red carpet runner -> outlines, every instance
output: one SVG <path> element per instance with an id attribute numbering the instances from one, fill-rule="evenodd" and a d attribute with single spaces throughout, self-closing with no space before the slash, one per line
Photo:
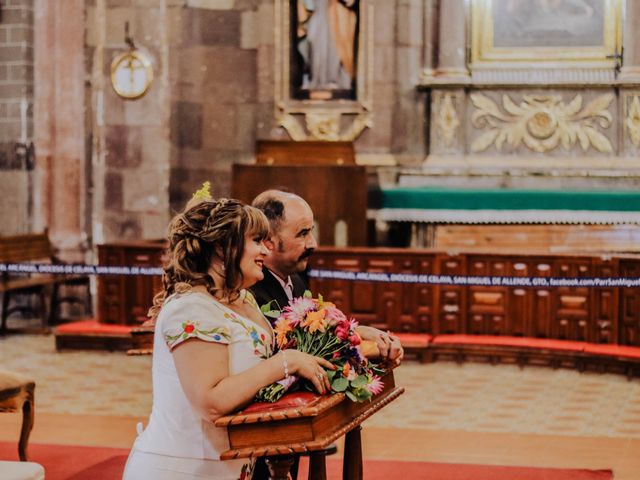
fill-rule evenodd
<path id="1" fill-rule="evenodd" d="M 364 480 L 386 480 L 401 477 L 406 479 L 441 480 L 612 480 L 613 476 L 611 471 L 536 468 L 414 462 L 379 461 L 369 460 L 364 463 Z M 126 449 L 33 444 L 29 446 L 30 460 L 44 465 L 46 480 L 120 480 L 128 453 Z M 0 460 L 17 460 L 17 444 L 8 442 L 0 442 Z M 341 480 L 341 461 L 330 459 L 327 463 L 328 480 Z M 298 479 L 307 479 L 307 463 L 303 459 Z"/>
<path id="2" fill-rule="evenodd" d="M 365 480 L 413 479 L 428 480 L 610 480 L 614 478 L 612 472 L 608 470 L 596 471 L 592 470 L 518 467 L 509 467 L 482 465 L 456 464 L 423 462 L 380 461 L 372 460 L 365 460 L 363 467 Z M 340 460 L 329 459 L 327 463 L 327 480 L 342 480 L 342 464 Z M 298 480 L 307 479 L 308 462 L 302 460 Z"/>

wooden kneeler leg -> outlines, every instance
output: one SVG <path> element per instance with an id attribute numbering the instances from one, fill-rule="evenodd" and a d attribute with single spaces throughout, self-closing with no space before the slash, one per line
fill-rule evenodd
<path id="1" fill-rule="evenodd" d="M 90 316 L 92 313 L 93 308 L 92 307 L 91 288 L 91 284 L 89 280 L 87 278 L 86 285 L 86 289 L 85 306 L 84 304 L 85 310 L 85 316 Z"/>
<path id="2" fill-rule="evenodd" d="M 7 326 L 6 325 L 8 314 L 9 303 L 10 295 L 10 291 L 5 291 L 3 294 L 2 311 L 2 315 L 0 329 L 0 333 L 6 333 Z"/>
<path id="3" fill-rule="evenodd" d="M 347 433 L 345 437 L 345 447 L 343 463 L 343 480 L 363 480 L 362 456 L 361 441 L 361 427 L 358 426 Z"/>
<path id="4" fill-rule="evenodd" d="M 60 292 L 59 290 L 59 286 L 56 282 L 52 287 L 52 291 L 50 296 L 48 317 L 47 324 L 42 326 L 45 330 L 49 327 L 57 324 L 59 318 L 58 313 L 59 303 L 58 301 Z M 46 319 L 43 305 L 43 320 Z M 44 299 L 44 293 L 43 295 L 43 301 Z"/>
<path id="5" fill-rule="evenodd" d="M 326 451 L 312 452 L 309 457 L 309 467 L 308 480 L 327 480 L 326 467 Z"/>
<path id="6" fill-rule="evenodd" d="M 27 461 L 27 454 L 28 442 L 34 421 L 34 394 L 35 384 L 31 383 L 26 386 L 26 397 L 22 406 L 23 418 L 21 431 L 18 448 L 19 457 L 21 461 Z"/>
<path id="7" fill-rule="evenodd" d="M 308 480 L 326 480 L 327 476 L 326 471 L 326 456 L 337 453 L 337 448 L 335 444 L 331 444 L 323 449 L 309 452 L 309 469 Z M 293 480 L 297 478 L 292 475 Z"/>
<path id="8" fill-rule="evenodd" d="M 292 464 L 293 465 L 295 458 L 293 455 L 282 455 L 280 456 L 265 457 L 265 461 L 269 470 L 270 480 L 289 480 L 289 475 Z"/>

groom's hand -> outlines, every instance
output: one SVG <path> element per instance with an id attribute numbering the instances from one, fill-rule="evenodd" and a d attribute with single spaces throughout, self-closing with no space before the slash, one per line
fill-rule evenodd
<path id="1" fill-rule="evenodd" d="M 363 340 L 374 341 L 380 353 L 381 358 L 395 363 L 399 365 L 403 358 L 404 352 L 399 339 L 388 332 L 384 332 L 376 328 L 362 325 L 357 327 L 357 332 Z"/>

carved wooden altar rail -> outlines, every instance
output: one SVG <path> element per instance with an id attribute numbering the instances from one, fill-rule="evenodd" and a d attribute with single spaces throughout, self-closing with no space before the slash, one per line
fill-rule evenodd
<path id="1" fill-rule="evenodd" d="M 558 339 L 587 342 L 591 344 L 640 346 L 640 289 L 626 288 L 536 288 L 460 286 L 436 286 L 412 284 L 393 284 L 313 279 L 312 287 L 363 323 L 398 332 L 440 335 L 449 334 L 490 335 Z M 582 254 L 526 254 L 474 253 L 449 254 L 443 251 L 370 248 L 351 248 L 339 249 L 322 247 L 311 257 L 312 267 L 355 271 L 513 276 L 582 277 L 609 276 L 640 277 L 640 256 Z M 158 277 L 99 277 L 99 316 L 102 322 L 136 324 L 150 306 Z M 101 262 L 125 265 L 132 257 L 137 265 L 147 258 L 147 266 L 158 266 L 162 246 L 155 242 L 106 246 Z M 127 254 L 106 255 L 107 251 L 125 249 Z M 134 281 L 135 285 L 123 284 Z"/>
<path id="2" fill-rule="evenodd" d="M 493 335 L 571 340 L 600 344 L 640 346 L 640 291 L 634 288 L 502 287 L 468 286 L 435 286 L 420 284 L 394 284 L 327 279 L 312 279 L 312 290 L 322 294 L 362 323 L 398 332 L 430 333 L 434 335 L 451 334 Z M 453 275 L 571 277 L 640 277 L 640 256 L 608 255 L 562 255 L 526 253 L 516 255 L 495 253 L 450 254 L 431 250 L 352 248 L 345 249 L 321 248 L 312 257 L 312 267 L 352 271 Z"/>

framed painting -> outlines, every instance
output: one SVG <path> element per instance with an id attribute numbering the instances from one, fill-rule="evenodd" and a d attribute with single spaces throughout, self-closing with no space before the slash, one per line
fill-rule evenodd
<path id="1" fill-rule="evenodd" d="M 471 67 L 493 66 L 497 63 L 512 63 L 527 64 L 534 68 L 542 64 L 574 64 L 579 63 L 602 67 L 608 66 L 615 67 L 621 45 L 621 0 L 472 0 L 471 23 Z"/>

